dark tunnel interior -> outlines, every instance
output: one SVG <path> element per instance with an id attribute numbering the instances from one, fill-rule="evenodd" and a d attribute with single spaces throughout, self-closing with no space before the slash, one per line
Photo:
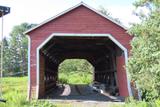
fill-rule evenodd
<path id="1" fill-rule="evenodd" d="M 69 36 L 71 37 L 59 36 L 54 36 L 51 40 L 44 45 L 40 50 L 40 58 L 43 57 L 44 59 L 44 63 L 40 61 L 40 64 L 45 64 L 43 65 L 44 69 L 43 69 L 39 72 L 43 72 L 40 78 L 44 80 L 44 84 L 45 92 L 49 92 L 49 90 L 52 90 L 56 88 L 58 81 L 58 68 L 61 63 L 66 59 L 85 59 L 91 63 L 94 68 L 93 75 L 93 82 L 96 82 L 104 84 L 108 89 L 111 87 L 117 89 L 118 89 L 117 76 L 116 71 L 117 73 L 116 66 L 116 56 L 120 55 L 123 53 L 121 49 L 107 37 L 75 37 Z"/>

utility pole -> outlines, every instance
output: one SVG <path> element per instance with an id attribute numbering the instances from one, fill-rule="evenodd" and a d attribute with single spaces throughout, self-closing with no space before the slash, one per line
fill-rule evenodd
<path id="1" fill-rule="evenodd" d="M 1 52 L 0 50 L 1 54 L 0 52 L 1 59 L 1 63 L 0 65 L 1 67 L 0 68 L 1 69 L 0 72 L 1 70 L 0 75 L 1 78 L 0 83 L 2 82 L 3 72 L 3 27 L 4 21 L 3 20 L 3 16 L 10 13 L 10 8 L 9 7 L 1 6 L 0 7 L 0 18 L 2 19 L 1 26 Z M 0 97 L 1 99 L 2 95 L 2 88 L 1 86 L 0 93 Z M 6 102 L 6 100 L 0 99 L 0 101 L 1 102 Z M 3 84 L 1 84 L 1 85 L 2 85 Z"/>
<path id="2" fill-rule="evenodd" d="M 10 13 L 10 8 L 9 7 L 1 6 L 0 7 L 0 16 L 2 20 L 1 21 L 1 68 L 0 66 L 1 70 L 0 76 L 2 79 L 3 75 L 3 25 L 4 27 L 3 23 L 4 25 L 3 16 Z"/>

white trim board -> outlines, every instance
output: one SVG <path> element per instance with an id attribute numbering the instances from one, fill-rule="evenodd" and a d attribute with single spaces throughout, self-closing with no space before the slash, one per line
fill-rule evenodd
<path id="1" fill-rule="evenodd" d="M 28 88 L 27 92 L 28 90 L 27 95 L 27 100 L 31 99 L 30 98 L 31 86 L 30 75 L 31 77 L 30 72 L 30 54 L 31 50 L 30 52 L 31 46 L 31 41 L 30 36 L 27 35 L 28 41 Z"/>
<path id="2" fill-rule="evenodd" d="M 80 6 L 83 6 L 89 9 L 99 15 L 107 19 L 108 20 L 109 20 L 122 28 L 126 30 L 128 30 L 126 29 L 128 28 L 123 25 L 115 21 L 115 20 L 108 16 L 103 14 L 97 10 L 91 7 L 83 2 L 82 2 L 78 4 L 60 13 L 44 21 L 38 25 L 30 29 L 23 33 L 26 34 L 32 31 L 45 24 L 63 15 L 75 9 Z"/>
<path id="3" fill-rule="evenodd" d="M 40 72 L 39 67 L 39 59 L 40 61 L 39 57 L 40 59 L 39 54 L 39 50 L 50 40 L 55 36 L 62 36 L 60 37 L 64 36 L 68 37 L 66 36 L 82 37 L 107 37 L 111 40 L 120 48 L 124 51 L 125 59 L 125 65 L 127 65 L 128 57 L 128 53 L 126 48 L 120 43 L 110 34 L 83 34 L 67 33 L 54 33 L 52 34 L 38 46 L 36 51 L 37 63 L 36 61 L 37 67 L 37 86 L 36 93 L 36 97 L 38 100 L 39 90 L 39 80 L 40 82 L 39 75 L 40 77 L 39 70 Z M 130 84 L 129 75 L 128 71 L 126 69 L 127 79 L 127 86 L 129 94 L 129 96 L 132 96 L 131 88 Z"/>

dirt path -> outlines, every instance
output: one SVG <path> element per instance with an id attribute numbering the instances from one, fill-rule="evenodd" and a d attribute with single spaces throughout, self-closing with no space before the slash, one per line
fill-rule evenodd
<path id="1" fill-rule="evenodd" d="M 104 102 L 108 101 L 107 102 L 111 101 L 109 102 L 123 102 L 124 100 L 124 98 L 117 96 L 118 97 L 112 96 L 111 96 L 108 94 L 102 94 L 98 92 L 93 91 L 92 88 L 87 85 L 63 85 L 65 86 L 61 87 L 56 90 L 52 91 L 53 92 L 47 95 L 45 99 L 46 99 L 46 98 L 52 100 L 50 99 L 55 100 L 60 100 L 64 101 L 63 100 L 67 101 L 68 100 L 73 101 L 73 100 L 78 102 L 87 101 L 93 101 L 97 102 L 96 101 Z"/>
<path id="2" fill-rule="evenodd" d="M 110 96 L 110 95 L 106 93 L 107 94 L 102 94 L 98 92 L 93 91 L 92 88 L 87 85 L 64 85 L 62 86 L 56 90 L 53 90 L 52 93 L 48 94 L 45 99 L 46 100 L 47 100 L 54 103 L 54 104 L 59 105 L 63 107 L 112 107 L 113 105 L 117 105 L 124 104 L 124 98 L 120 97 Z"/>

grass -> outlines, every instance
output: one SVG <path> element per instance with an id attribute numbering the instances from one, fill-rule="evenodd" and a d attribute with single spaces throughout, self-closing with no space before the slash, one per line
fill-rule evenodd
<path id="1" fill-rule="evenodd" d="M 76 72 L 65 73 L 61 72 L 60 74 L 59 72 L 59 79 L 60 83 L 73 84 L 89 84 L 93 81 L 93 77 L 91 76 L 94 76 L 90 73 L 85 73 L 81 72 L 77 73 L 78 72 L 74 73 Z"/>
<path id="2" fill-rule="evenodd" d="M 0 84 L 2 87 L 3 98 L 7 100 L 7 102 L 5 103 L 0 103 L 0 107 L 72 107 L 72 104 L 68 103 L 64 104 L 56 103 L 57 104 L 50 103 L 46 101 L 36 101 L 38 100 L 30 101 L 30 102 L 26 100 L 27 98 L 27 77 L 5 77 L 7 78 L 2 78 L 4 79 L 0 82 L 3 84 Z M 92 78 L 91 77 L 92 75 L 82 73 L 80 74 L 74 73 L 68 74 L 60 73 L 60 77 L 64 82 L 65 78 L 67 82 L 64 83 L 68 83 L 75 84 L 75 83 L 82 84 L 86 84 L 90 83 Z M 67 79 L 68 76 L 71 79 Z M 79 78 L 76 77 L 80 76 L 79 77 Z"/>
<path id="3" fill-rule="evenodd" d="M 72 103 L 58 103 L 54 104 L 46 101 L 38 101 L 34 100 L 29 102 L 29 101 L 26 100 L 27 94 L 27 77 L 6 77 L 8 78 L 3 78 L 2 83 L 3 84 L 0 84 L 3 88 L 2 87 L 3 98 L 7 100 L 7 102 L 5 103 L 0 103 L 0 107 L 73 107 Z M 114 105 L 114 104 L 110 107 L 160 107 L 160 100 L 157 100 L 153 102 L 149 102 L 141 101 L 129 100 L 125 103 L 127 104 L 117 105 L 118 104 Z M 72 81 L 73 83 L 77 81 L 79 81 L 79 77 L 78 80 L 74 80 L 74 82 Z M 84 106 L 79 106 L 78 104 L 78 107 L 82 107 Z M 72 77 L 73 78 L 74 78 L 73 74 Z M 80 83 L 83 81 L 78 82 Z M 82 75 L 81 77 L 83 77 Z M 88 81 L 87 79 L 86 81 Z"/>
<path id="4" fill-rule="evenodd" d="M 30 102 L 26 100 L 27 98 L 27 77 L 6 77 L 8 78 L 3 78 L 2 83 L 1 81 L 2 88 L 3 98 L 7 100 L 7 102 L 5 103 L 0 103 L 0 107 L 56 107 L 55 105 L 51 104 L 48 102 L 36 101 L 32 101 Z"/>

